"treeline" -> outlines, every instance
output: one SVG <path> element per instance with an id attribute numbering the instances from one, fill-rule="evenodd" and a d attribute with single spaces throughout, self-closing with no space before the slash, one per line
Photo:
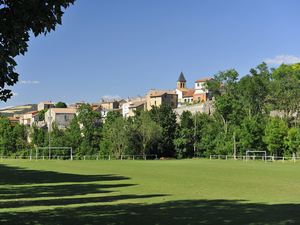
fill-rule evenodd
<path id="1" fill-rule="evenodd" d="M 52 124 L 51 147 L 72 147 L 74 155 L 136 155 L 155 154 L 166 157 L 188 158 L 196 156 L 207 157 L 212 154 L 229 155 L 245 155 L 246 150 L 262 150 L 267 151 L 269 155 L 283 156 L 287 157 L 296 155 L 300 145 L 300 135 L 298 114 L 300 97 L 300 64 L 282 65 L 276 69 L 270 69 L 263 63 L 251 70 L 249 74 L 238 80 L 239 74 L 233 69 L 222 71 L 215 75 L 213 80 L 206 82 L 206 88 L 212 91 L 215 98 L 214 106 L 216 111 L 212 116 L 202 113 L 192 115 L 188 110 L 182 113 L 180 122 L 176 123 L 176 116 L 171 107 L 166 105 L 155 107 L 148 111 L 136 111 L 134 117 L 125 118 L 117 111 L 110 111 L 103 125 L 101 121 L 101 114 L 93 111 L 91 106 L 84 104 L 78 109 L 78 116 L 74 117 L 69 128 L 61 131 L 56 124 Z M 31 131 L 22 125 L 16 124 L 12 127 L 7 117 L 0 120 L 1 155 L 29 155 L 30 149 L 37 147 L 49 147 L 49 133 L 34 126 Z M 67 150 L 55 150 L 52 155 L 68 155 Z M 276 116 L 270 117 L 270 112 L 275 110 L 282 113 L 281 117 Z M 27 142 L 27 133 L 32 139 L 31 143 Z M 47 155 L 48 150 L 40 154 Z"/>

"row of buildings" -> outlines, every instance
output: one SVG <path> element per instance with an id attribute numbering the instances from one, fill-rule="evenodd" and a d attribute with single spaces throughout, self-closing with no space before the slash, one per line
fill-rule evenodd
<path id="1" fill-rule="evenodd" d="M 152 89 L 143 97 L 138 95 L 137 98 L 131 98 L 108 101 L 101 100 L 99 103 L 89 103 L 93 108 L 94 111 L 101 112 L 104 121 L 108 112 L 112 110 L 117 110 L 125 117 L 134 116 L 134 111 L 138 109 L 143 110 L 150 110 L 152 106 L 160 106 L 161 104 L 165 104 L 169 105 L 173 108 L 177 108 L 183 105 L 195 102 L 211 100 L 211 92 L 204 88 L 204 82 L 213 80 L 211 78 L 195 80 L 195 89 L 188 89 L 186 84 L 187 82 L 182 72 L 181 73 L 177 81 L 177 87 L 173 91 L 159 90 Z M 50 101 L 46 102 L 39 102 L 37 111 L 30 111 L 24 114 L 19 115 L 17 114 L 10 118 L 12 122 L 18 122 L 30 126 L 34 123 L 40 127 L 48 127 L 50 123 L 50 120 L 62 127 L 69 127 L 71 121 L 76 113 L 78 108 L 85 102 L 83 101 L 72 104 L 67 108 L 55 108 L 55 104 Z M 45 118 L 42 122 L 38 117 L 39 111 L 49 109 L 45 114 Z"/>

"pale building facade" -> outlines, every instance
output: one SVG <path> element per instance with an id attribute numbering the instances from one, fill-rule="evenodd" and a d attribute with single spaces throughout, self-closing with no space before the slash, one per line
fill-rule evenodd
<path id="1" fill-rule="evenodd" d="M 69 127 L 72 120 L 73 119 L 76 112 L 76 109 L 74 108 L 52 108 L 54 109 L 49 109 L 45 114 L 45 123 L 46 121 L 48 128 L 50 125 L 50 123 L 56 122 L 57 125 L 60 125 L 65 127 Z"/>
<path id="2" fill-rule="evenodd" d="M 33 123 L 39 121 L 38 115 L 39 113 L 39 111 L 30 111 L 24 114 L 20 115 L 20 120 L 19 118 L 20 124 L 28 125 L 26 126 L 32 126 Z"/>
<path id="3" fill-rule="evenodd" d="M 50 101 L 48 102 L 40 102 L 38 105 L 38 111 L 40 111 L 46 109 L 55 108 L 55 104 Z"/>
<path id="4" fill-rule="evenodd" d="M 178 103 L 178 94 L 174 93 L 173 91 L 155 90 L 150 90 L 147 94 L 147 110 L 149 110 L 153 107 L 152 106 L 159 106 L 164 103 L 165 104 L 169 105 L 173 108 L 176 108 Z"/>
<path id="5" fill-rule="evenodd" d="M 211 81 L 214 79 L 212 78 L 206 78 L 202 79 L 199 79 L 195 81 L 195 91 L 193 96 L 193 100 L 194 102 L 201 101 L 206 101 L 211 99 L 211 96 L 212 92 L 211 92 L 207 89 L 205 89 L 205 82 L 207 81 Z"/>

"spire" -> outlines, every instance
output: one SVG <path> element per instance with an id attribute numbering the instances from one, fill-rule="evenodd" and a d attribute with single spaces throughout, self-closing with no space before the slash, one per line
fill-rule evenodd
<path id="1" fill-rule="evenodd" d="M 181 72 L 179 77 L 178 82 L 186 82 L 186 80 L 182 72 Z"/>

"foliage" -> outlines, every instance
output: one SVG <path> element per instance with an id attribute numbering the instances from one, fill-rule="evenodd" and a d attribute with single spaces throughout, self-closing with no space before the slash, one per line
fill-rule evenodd
<path id="1" fill-rule="evenodd" d="M 13 0 L 0 0 L 0 25 L 1 29 L 0 38 L 0 59 L 1 57 L 0 66 L 0 101 L 7 101 L 12 95 L 11 90 L 5 88 L 6 85 L 11 86 L 15 85 L 18 80 L 19 74 L 14 71 L 17 64 L 14 59 L 17 56 L 21 54 L 24 55 L 27 50 L 29 38 L 29 33 L 31 30 L 35 37 L 43 33 L 45 35 L 52 30 L 55 30 L 56 25 L 61 23 L 61 18 L 64 12 L 62 11 L 61 7 L 67 8 L 71 2 L 73 4 L 75 0 L 43 0 L 35 1 Z"/>
<path id="2" fill-rule="evenodd" d="M 78 112 L 78 116 L 77 117 L 78 121 L 82 126 L 82 127 L 81 131 L 84 137 L 82 142 L 81 145 L 81 149 L 82 153 L 90 155 L 94 154 L 95 152 L 99 150 L 99 146 L 101 141 L 102 123 L 102 117 L 100 112 L 93 111 L 93 107 L 88 104 L 82 104 L 79 108 L 77 112 Z"/>
<path id="3" fill-rule="evenodd" d="M 56 108 L 67 108 L 67 107 L 66 103 L 60 101 L 60 102 L 57 103 L 55 107 Z"/>
<path id="4" fill-rule="evenodd" d="M 273 118 L 269 118 L 269 120 L 265 130 L 265 136 L 263 140 L 267 145 L 267 147 L 270 152 L 271 153 L 275 153 L 276 156 L 278 156 L 278 152 L 280 154 L 284 148 L 284 138 L 287 134 L 287 128 L 285 122 L 278 117 L 277 116 Z"/>
<path id="5" fill-rule="evenodd" d="M 162 134 L 162 127 L 151 119 L 151 114 L 147 111 L 142 111 L 138 122 L 136 122 L 134 128 L 136 133 L 139 138 L 140 139 L 136 139 L 141 141 L 139 141 L 140 150 L 142 155 L 145 155 L 149 153 L 150 147 L 154 145 L 156 141 L 160 139 Z"/>
<path id="6" fill-rule="evenodd" d="M 45 113 L 50 109 L 46 109 L 39 111 L 38 117 L 40 121 L 44 120 L 45 118 Z"/>
<path id="7" fill-rule="evenodd" d="M 152 120 L 162 127 L 162 137 L 160 140 L 156 145 L 152 146 L 151 152 L 152 154 L 156 154 L 159 156 L 174 156 L 175 152 L 174 153 L 175 146 L 173 142 L 175 135 L 176 128 L 178 125 L 176 121 L 176 115 L 173 111 L 170 105 L 163 104 L 158 107 L 156 106 L 152 106 L 150 113 Z"/>

